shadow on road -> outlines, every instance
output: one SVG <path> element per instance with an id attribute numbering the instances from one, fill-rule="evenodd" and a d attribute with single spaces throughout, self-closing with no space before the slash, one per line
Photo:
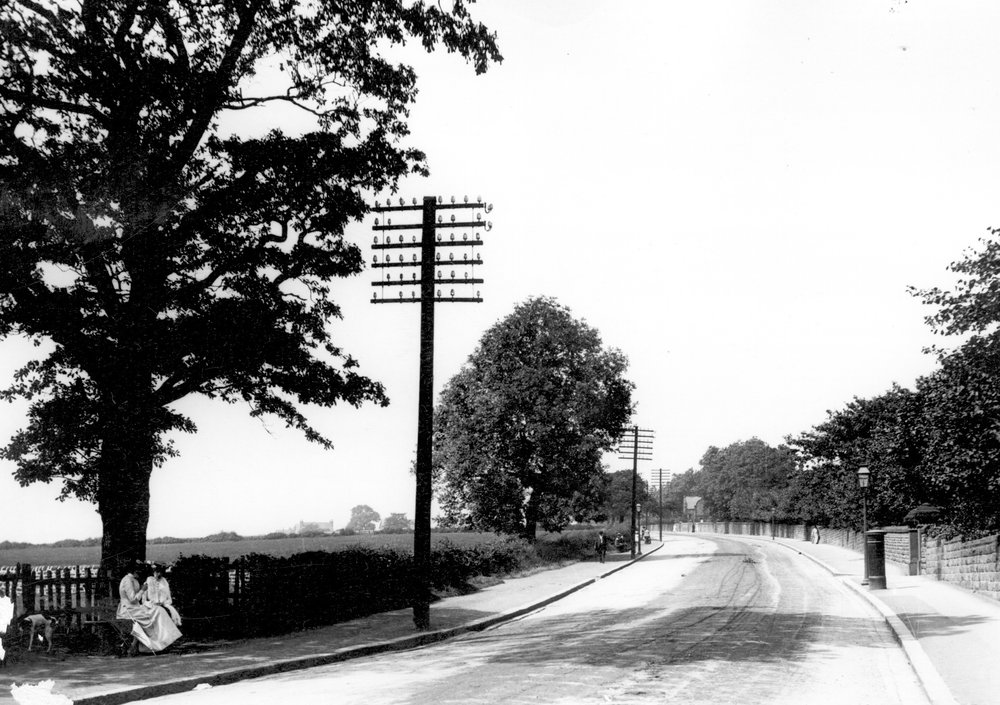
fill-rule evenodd
<path id="1" fill-rule="evenodd" d="M 929 636 L 944 636 L 962 632 L 974 625 L 982 623 L 986 618 L 976 618 L 965 616 L 945 616 L 938 614 L 914 613 L 902 613 L 898 614 L 913 635 L 918 638 Z"/>
<path id="2" fill-rule="evenodd" d="M 720 557 L 746 557 L 746 553 L 713 552 L 703 553 L 667 554 L 665 554 L 661 551 L 645 558 L 646 561 L 668 560 L 686 558 L 706 558 L 708 559 Z"/>
<path id="3" fill-rule="evenodd" d="M 836 617 L 816 612 L 782 613 L 752 609 L 748 610 L 719 605 L 687 608 L 653 616 L 637 614 L 631 623 L 623 610 L 609 609 L 590 612 L 583 617 L 576 614 L 534 619 L 515 635 L 508 631 L 502 635 L 488 633 L 474 638 L 480 645 L 494 641 L 496 646 L 486 659 L 494 662 L 532 664 L 562 662 L 623 667 L 640 662 L 666 663 L 710 660 L 774 662 L 795 660 L 806 649 L 823 649 L 827 647 L 896 648 L 895 644 L 874 630 L 871 619 Z"/>

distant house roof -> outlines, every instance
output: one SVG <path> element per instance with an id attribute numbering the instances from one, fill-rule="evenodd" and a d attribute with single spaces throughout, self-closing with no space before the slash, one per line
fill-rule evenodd
<path id="1" fill-rule="evenodd" d="M 698 496 L 684 496 L 684 510 L 695 510 L 699 507 L 697 506 L 702 502 L 702 498 Z"/>
<path id="2" fill-rule="evenodd" d="M 335 530 L 334 522 L 306 522 L 300 520 L 297 525 L 291 528 L 289 532 L 295 534 L 311 531 L 317 531 L 331 533 Z"/>

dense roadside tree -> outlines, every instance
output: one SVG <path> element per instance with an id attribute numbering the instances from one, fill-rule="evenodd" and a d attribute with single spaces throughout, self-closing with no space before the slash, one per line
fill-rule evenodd
<path id="1" fill-rule="evenodd" d="M 373 531 L 381 518 L 379 513 L 367 505 L 355 505 L 351 511 L 351 516 L 345 528 L 350 531 L 354 532 L 365 531 Z"/>
<path id="2" fill-rule="evenodd" d="M 925 469 L 930 502 L 943 508 L 942 520 L 960 532 L 971 534 L 1000 530 L 1000 328 L 1000 228 L 991 228 L 988 237 L 981 239 L 979 248 L 965 253 L 964 258 L 948 266 L 958 277 L 951 290 L 934 289 L 910 291 L 936 310 L 925 320 L 942 336 L 967 336 L 960 346 L 953 351 L 937 350 L 941 369 L 920 381 L 918 387 L 924 397 Z"/>
<path id="3" fill-rule="evenodd" d="M 967 535 L 1000 531 L 1000 332 L 974 336 L 955 351 L 941 357 L 941 369 L 918 382 L 918 388 L 924 401 L 921 428 L 923 436 L 923 501 L 939 506 L 943 509 L 940 521 Z"/>
<path id="4" fill-rule="evenodd" d="M 802 466 L 796 475 L 792 492 L 796 514 L 813 523 L 861 528 L 861 512 L 857 473 L 859 466 L 868 466 L 871 472 L 868 506 L 872 524 L 900 524 L 907 512 L 927 499 L 923 438 L 923 415 L 924 401 L 920 393 L 894 385 L 888 392 L 870 399 L 855 399 L 843 409 L 828 413 L 828 420 L 788 441 L 798 451 Z"/>
<path id="5" fill-rule="evenodd" d="M 786 446 L 772 447 L 758 438 L 732 443 L 725 448 L 710 447 L 702 458 L 699 482 L 705 500 L 713 517 L 728 520 L 767 520 L 787 518 L 789 514 L 788 489 L 795 466 L 794 452 Z"/>
<path id="6" fill-rule="evenodd" d="M 604 502 L 602 511 L 609 521 L 616 523 L 628 523 L 631 519 L 633 473 L 632 470 L 621 470 L 609 474 Z M 643 506 L 643 513 L 652 510 L 655 514 L 655 505 L 651 505 L 648 483 L 640 476 L 636 478 L 636 502 Z"/>
<path id="7" fill-rule="evenodd" d="M 630 417 L 632 383 L 624 378 L 628 361 L 618 350 L 604 348 L 597 330 L 572 317 L 571 311 L 549 298 L 535 298 L 517 306 L 514 312 L 488 330 L 463 368 L 446 385 L 435 415 L 435 469 L 439 485 L 438 494 L 445 524 L 519 534 L 533 541 L 538 524 L 547 530 L 560 530 L 571 520 L 588 517 L 601 506 L 603 483 L 602 454 L 611 448 Z"/>
<path id="8" fill-rule="evenodd" d="M 318 443 L 329 444 L 308 423 L 298 404 L 386 402 L 381 386 L 358 373 L 356 361 L 332 339 L 326 323 L 341 312 L 331 295 L 331 281 L 362 269 L 360 250 L 343 239 L 344 226 L 365 214 L 363 193 L 391 189 L 404 174 L 426 171 L 423 154 L 401 144 L 407 133 L 405 120 L 416 93 L 414 70 L 385 58 L 385 51 L 413 40 L 429 51 L 439 45 L 472 61 L 478 73 L 500 58 L 492 33 L 471 19 L 464 1 L 441 6 L 388 0 L 345 4 L 329 0 L 150 1 L 146 0 L 13 0 L 0 4 L 0 254 L 0 336 L 21 335 L 49 344 L 50 354 L 23 367 L 6 396 L 31 399 L 28 424 L 4 451 L 21 483 L 63 481 L 63 493 L 96 502 L 103 524 L 102 563 L 109 568 L 130 557 L 144 557 L 151 470 L 173 452 L 166 433 L 195 429 L 172 405 L 192 393 L 249 405 L 252 415 L 274 415 Z M 241 111 L 266 126 L 271 105 L 296 106 L 314 117 L 314 128 L 305 134 L 243 134 L 220 121 Z"/>

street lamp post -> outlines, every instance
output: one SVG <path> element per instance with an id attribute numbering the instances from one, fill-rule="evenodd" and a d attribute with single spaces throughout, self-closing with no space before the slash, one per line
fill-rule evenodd
<path id="1" fill-rule="evenodd" d="M 862 527 L 863 541 L 862 545 L 864 560 L 864 572 L 862 584 L 869 585 L 869 565 L 867 545 L 867 498 L 870 474 L 870 470 L 865 466 L 860 466 L 857 472 L 859 486 L 862 491 Z"/>

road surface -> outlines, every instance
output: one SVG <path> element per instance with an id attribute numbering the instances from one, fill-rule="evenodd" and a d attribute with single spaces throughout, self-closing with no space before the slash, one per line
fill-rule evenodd
<path id="1" fill-rule="evenodd" d="M 802 705 L 818 703 L 896 705 L 927 703 L 923 691 L 888 628 L 866 603 L 822 569 L 790 549 L 763 541 L 743 541 L 729 537 L 670 536 L 662 549 L 643 560 L 535 613 L 488 630 L 407 652 L 396 652 L 147 701 L 172 705 L 305 703 L 449 705 L 545 703 L 645 703 Z"/>

